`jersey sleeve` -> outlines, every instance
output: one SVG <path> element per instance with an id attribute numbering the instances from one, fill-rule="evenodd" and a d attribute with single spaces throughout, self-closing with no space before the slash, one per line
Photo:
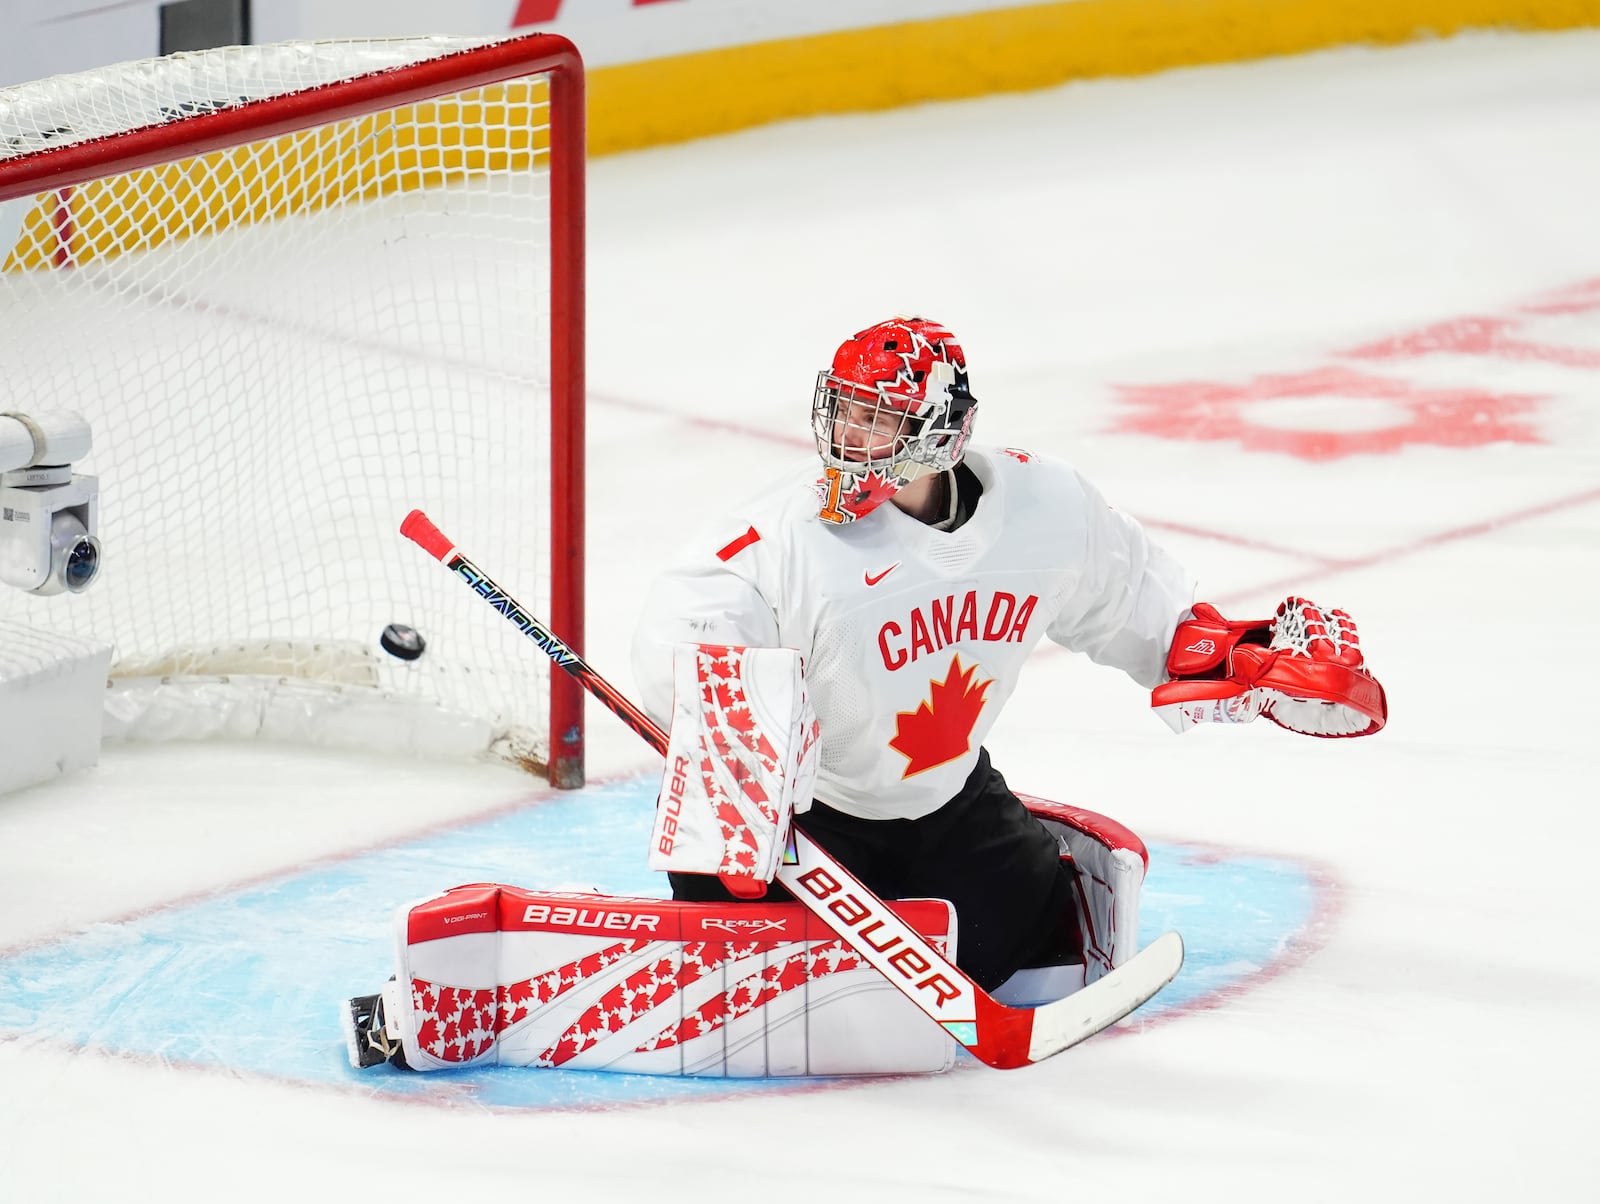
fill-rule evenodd
<path id="1" fill-rule="evenodd" d="M 657 578 L 647 590 L 632 644 L 632 665 L 642 707 L 656 722 L 664 725 L 670 716 L 673 698 L 673 648 L 680 643 L 730 644 L 752 647 L 780 646 L 778 625 L 773 610 L 751 577 L 707 554 L 693 554 Z"/>
<path id="2" fill-rule="evenodd" d="M 1052 640 L 1099 663 L 1121 669 L 1148 689 L 1166 681 L 1165 663 L 1176 627 L 1192 606 L 1195 583 L 1183 566 L 1150 537 L 1135 519 L 1110 507 L 1094 487 L 1078 476 L 1084 508 L 1083 571 L 1077 587 L 1046 633 Z"/>

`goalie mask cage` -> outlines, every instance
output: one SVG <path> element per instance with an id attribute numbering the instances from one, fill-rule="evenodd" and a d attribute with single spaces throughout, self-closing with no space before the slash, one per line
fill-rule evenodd
<path id="1" fill-rule="evenodd" d="M 0 90 L 0 412 L 78 411 L 92 426 L 93 449 L 76 470 L 99 477 L 103 570 L 84 594 L 35 597 L 0 584 L 0 618 L 113 645 L 106 734 L 137 739 L 252 734 L 395 749 L 490 750 L 574 787 L 583 781 L 582 689 L 459 596 L 459 584 L 397 533 L 402 517 L 419 505 L 509 565 L 503 578 L 577 648 L 583 644 L 584 89 L 581 59 L 564 38 L 534 35 L 500 41 L 428 38 L 270 45 L 185 53 Z M 399 661 L 378 647 L 388 623 L 414 626 L 428 643 L 420 659 Z"/>

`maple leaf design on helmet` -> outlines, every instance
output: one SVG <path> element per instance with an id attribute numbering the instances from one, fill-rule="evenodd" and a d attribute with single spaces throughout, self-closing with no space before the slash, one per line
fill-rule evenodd
<path id="1" fill-rule="evenodd" d="M 846 521 L 863 516 L 893 496 L 905 482 L 895 477 L 872 472 L 844 474 L 841 480 L 838 471 L 831 468 L 813 485 L 827 511 L 834 511 L 844 516 L 835 521 Z M 840 480 L 838 497 L 832 497 L 836 480 Z"/>
<path id="2" fill-rule="evenodd" d="M 913 711 L 897 713 L 896 734 L 888 745 L 908 760 L 902 775 L 903 779 L 953 760 L 970 750 L 972 733 L 986 700 L 986 692 L 993 679 L 973 683 L 977 664 L 962 670 L 959 655 L 954 655 L 944 681 L 930 681 L 930 697 Z"/>

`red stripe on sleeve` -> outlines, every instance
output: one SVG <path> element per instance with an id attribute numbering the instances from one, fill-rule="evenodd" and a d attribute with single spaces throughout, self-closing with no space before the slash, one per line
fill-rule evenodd
<path id="1" fill-rule="evenodd" d="M 718 559 L 725 562 L 729 560 L 743 550 L 761 539 L 761 536 L 752 525 L 747 531 L 730 542 L 716 553 Z"/>

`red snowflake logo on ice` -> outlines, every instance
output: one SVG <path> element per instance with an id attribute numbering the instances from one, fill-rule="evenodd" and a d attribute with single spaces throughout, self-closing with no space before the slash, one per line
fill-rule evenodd
<path id="1" fill-rule="evenodd" d="M 1545 398 L 1536 395 L 1496 393 L 1476 388 L 1430 388 L 1338 367 L 1327 367 L 1304 373 L 1262 376 L 1244 385 L 1197 382 L 1121 387 L 1117 390 L 1130 411 L 1114 422 L 1114 430 L 1190 440 L 1236 440 L 1245 450 L 1280 452 L 1315 462 L 1364 453 L 1391 453 L 1412 444 L 1459 448 L 1502 442 L 1534 443 L 1542 441 L 1525 417 Z M 1316 413 L 1321 398 L 1339 402 L 1337 415 Z M 1340 429 L 1324 429 L 1331 418 Z"/>
<path id="2" fill-rule="evenodd" d="M 1586 347 L 1561 346 L 1527 337 L 1522 319 L 1487 317 L 1467 317 L 1440 323 L 1402 336 L 1371 343 L 1347 352 L 1351 357 L 1370 359 L 1404 359 L 1436 354 L 1474 355 L 1529 362 L 1543 362 L 1584 369 L 1600 368 L 1600 351 Z M 1568 295 L 1528 307 L 1536 313 L 1584 312 L 1600 307 L 1593 299 Z"/>
<path id="3" fill-rule="evenodd" d="M 902 777 L 906 778 L 964 755 L 971 748 L 971 734 L 986 701 L 986 692 L 993 679 L 974 683 L 976 664 L 962 671 L 958 655 L 953 657 L 945 681 L 930 681 L 930 699 L 919 704 L 915 711 L 897 713 L 896 735 L 888 745 L 908 759 Z"/>

